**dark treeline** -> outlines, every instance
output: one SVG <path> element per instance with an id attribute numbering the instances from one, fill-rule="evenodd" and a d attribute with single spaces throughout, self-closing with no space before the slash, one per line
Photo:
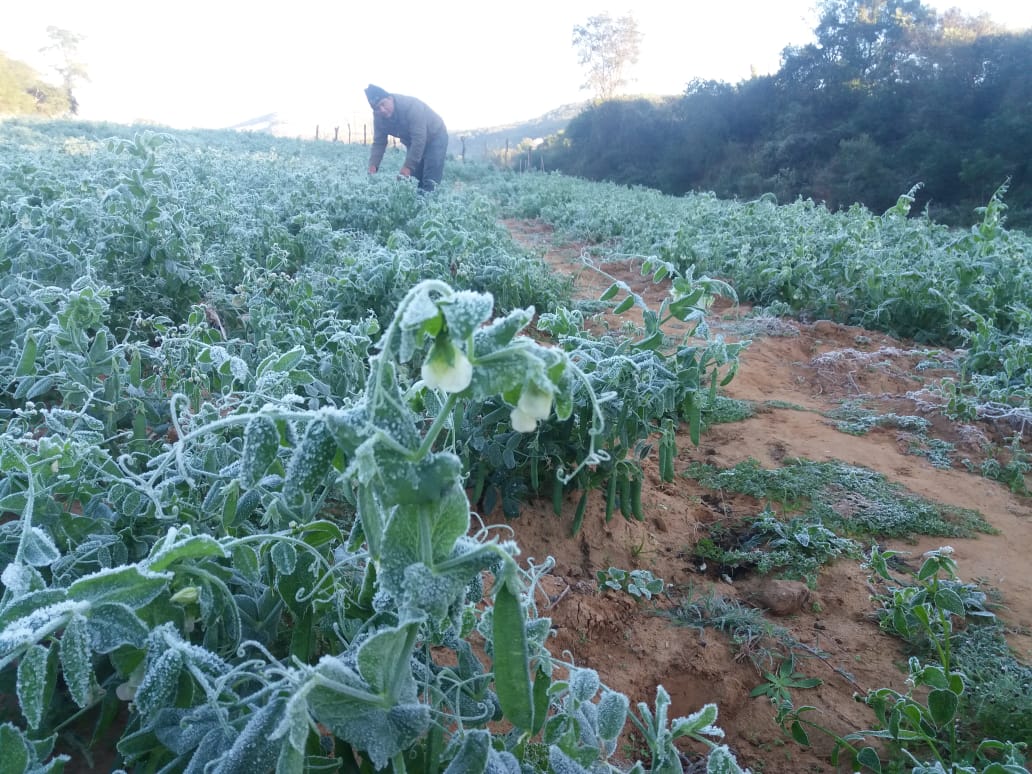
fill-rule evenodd
<path id="1" fill-rule="evenodd" d="M 703 189 L 724 197 L 753 198 L 771 192 L 782 202 L 808 197 L 836 210 L 859 202 L 880 213 L 918 184 L 914 213 L 926 209 L 936 221 L 968 226 L 997 189 L 1007 183 L 1008 225 L 1028 228 L 1032 220 L 1032 32 L 1008 33 L 985 16 L 970 18 L 954 10 L 941 15 L 916 0 L 822 0 L 815 44 L 784 49 L 780 72 L 732 84 L 712 81 L 693 81 L 682 96 L 665 100 L 627 99 L 596 104 L 571 121 L 565 133 L 549 140 L 542 148 L 544 166 L 586 178 L 653 187 L 674 195 Z"/>

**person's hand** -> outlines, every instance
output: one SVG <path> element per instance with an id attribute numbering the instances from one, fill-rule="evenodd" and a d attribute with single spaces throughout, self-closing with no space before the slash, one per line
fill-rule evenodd
<path id="1" fill-rule="evenodd" d="M 399 175 L 406 178 L 411 176 L 411 170 L 407 166 L 403 166 L 400 170 Z"/>
<path id="2" fill-rule="evenodd" d="M 370 174 L 374 174 L 377 172 L 378 168 L 374 165 L 370 165 L 368 169 L 368 173 Z"/>

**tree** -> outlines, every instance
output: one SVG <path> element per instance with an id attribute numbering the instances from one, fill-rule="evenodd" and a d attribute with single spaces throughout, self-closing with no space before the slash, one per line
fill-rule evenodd
<path id="1" fill-rule="evenodd" d="M 62 86 L 69 105 L 69 110 L 74 116 L 78 111 L 78 102 L 74 94 L 74 89 L 79 80 L 89 80 L 85 66 L 77 60 L 78 45 L 83 39 L 81 35 L 53 26 L 48 26 L 47 33 L 53 42 L 40 51 L 44 53 L 51 53 L 56 61 L 52 68 L 60 76 Z"/>
<path id="2" fill-rule="evenodd" d="M 626 85 L 625 72 L 629 65 L 637 64 L 641 37 L 636 20 L 629 14 L 614 20 L 607 14 L 590 17 L 584 25 L 576 25 L 573 29 L 573 44 L 578 53 L 578 63 L 587 69 L 588 78 L 581 88 L 592 91 L 598 101 L 610 100 L 622 86 Z"/>

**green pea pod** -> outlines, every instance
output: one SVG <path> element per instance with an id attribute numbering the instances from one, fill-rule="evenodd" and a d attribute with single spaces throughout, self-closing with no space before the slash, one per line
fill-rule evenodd
<path id="1" fill-rule="evenodd" d="M 631 487 L 631 481 L 630 476 L 621 476 L 619 484 L 620 488 L 620 507 L 621 513 L 625 519 L 629 520 L 633 517 Z"/>
<path id="2" fill-rule="evenodd" d="M 564 485 L 557 476 L 553 476 L 553 481 L 552 498 L 553 510 L 556 516 L 562 516 L 563 494 Z"/>
<path id="3" fill-rule="evenodd" d="M 663 342 L 664 338 L 662 331 L 657 331 L 652 334 L 633 344 L 633 349 L 640 350 L 654 351 L 659 349 Z"/>
<path id="4" fill-rule="evenodd" d="M 471 500 L 475 503 L 480 503 L 483 496 L 489 468 L 487 464 L 481 461 L 477 464 L 476 473 Z"/>
<path id="5" fill-rule="evenodd" d="M 240 479 L 246 488 L 254 487 L 275 459 L 280 445 L 280 435 L 275 423 L 271 417 L 258 414 L 251 418 L 244 430 L 240 472 Z"/>
<path id="6" fill-rule="evenodd" d="M 135 348 L 129 363 L 129 382 L 135 387 L 141 386 L 142 380 L 142 360 L 139 349 Z"/>
<path id="7" fill-rule="evenodd" d="M 26 335 L 23 349 L 14 374 L 16 377 L 27 376 L 35 373 L 35 362 L 38 346 L 37 339 L 35 333 L 30 333 Z"/>
<path id="8" fill-rule="evenodd" d="M 668 483 L 673 481 L 675 477 L 674 459 L 676 455 L 676 442 L 673 436 L 672 432 L 665 432 L 660 441 L 659 447 L 660 461 L 660 470 L 661 480 Z"/>
<path id="9" fill-rule="evenodd" d="M 300 444 L 295 450 L 289 462 L 284 479 L 283 495 L 288 503 L 298 504 L 324 481 L 332 466 L 337 450 L 336 439 L 323 420 L 317 419 L 310 424 Z"/>
<path id="10" fill-rule="evenodd" d="M 532 736 L 536 736 L 542 729 L 548 717 L 549 699 L 549 690 L 551 686 L 551 679 L 539 663 L 536 671 L 533 688 L 534 704 L 534 718 L 535 724 L 532 730 Z"/>
<path id="11" fill-rule="evenodd" d="M 644 522 L 644 518 L 641 495 L 642 495 L 643 479 L 641 475 L 636 475 L 631 478 L 630 484 L 631 496 L 631 511 L 634 518 L 640 522 Z"/>
<path id="12" fill-rule="evenodd" d="M 237 495 L 238 490 L 234 488 L 228 491 L 223 514 L 223 525 L 228 528 L 239 526 L 253 514 L 261 502 L 261 492 L 258 488 L 249 490 L 241 496 Z"/>
<path id="13" fill-rule="evenodd" d="M 621 314 L 628 311 L 633 306 L 635 301 L 633 295 L 628 296 L 614 308 L 613 313 L 616 314 Z"/>
<path id="14" fill-rule="evenodd" d="M 573 523 L 571 530 L 571 536 L 577 535 L 580 531 L 585 513 L 589 490 L 584 489 L 578 502 Z"/>
<path id="15" fill-rule="evenodd" d="M 503 576 L 498 579 L 492 615 L 492 634 L 494 658 L 495 691 L 505 717 L 519 729 L 529 732 L 534 726 L 534 701 L 529 664 L 530 659 L 523 608 L 517 595 L 510 587 L 510 583 L 515 583 L 515 579 Z"/>
<path id="16" fill-rule="evenodd" d="M 605 511 L 605 520 L 607 524 L 613 516 L 616 500 L 616 494 L 617 476 L 615 470 L 611 472 L 607 485 Z"/>
<path id="17" fill-rule="evenodd" d="M 220 496 L 227 487 L 221 484 L 215 484 L 210 487 L 203 500 L 201 506 L 201 510 L 202 514 L 206 514 L 214 510 Z"/>

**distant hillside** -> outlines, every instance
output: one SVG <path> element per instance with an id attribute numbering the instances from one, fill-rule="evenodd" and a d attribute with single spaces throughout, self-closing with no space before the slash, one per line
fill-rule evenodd
<path id="1" fill-rule="evenodd" d="M 457 158 L 464 154 L 467 159 L 483 159 L 504 152 L 507 146 L 512 153 L 522 141 L 544 138 L 565 129 L 571 120 L 588 106 L 588 101 L 561 106 L 539 117 L 522 122 L 493 127 L 467 130 L 450 130 L 449 154 Z"/>

